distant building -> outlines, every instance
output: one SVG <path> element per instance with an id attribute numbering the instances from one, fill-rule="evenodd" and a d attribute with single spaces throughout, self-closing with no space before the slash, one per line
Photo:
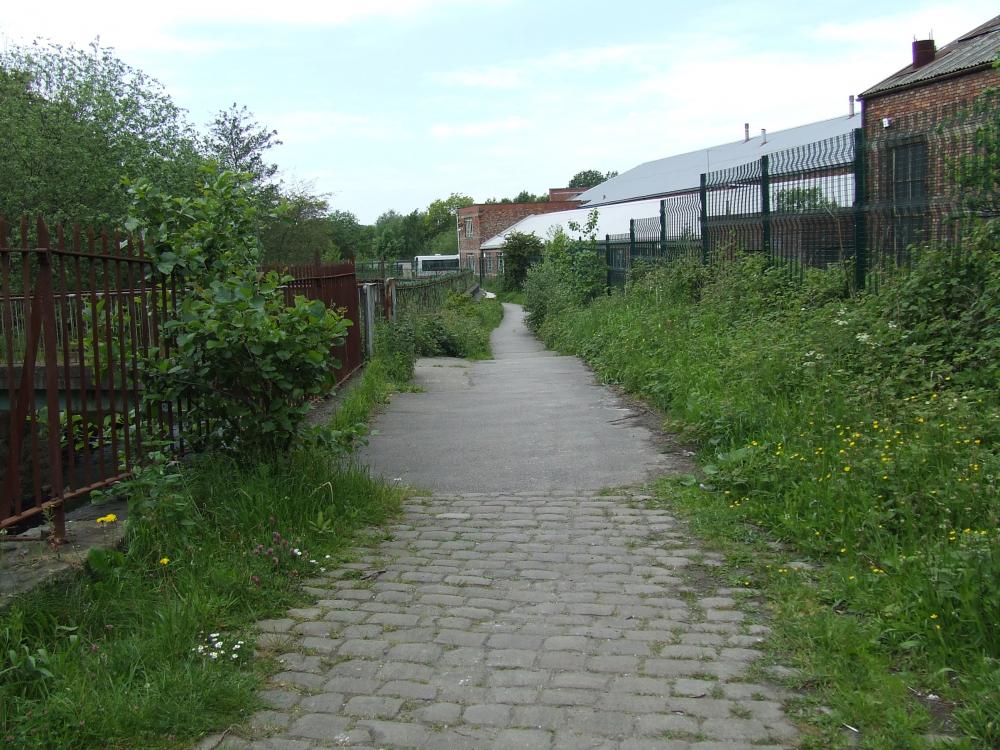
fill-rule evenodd
<path id="1" fill-rule="evenodd" d="M 762 130 L 759 135 L 751 136 L 749 125 L 744 125 L 744 136 L 741 140 L 659 159 L 641 164 L 579 194 L 579 208 L 539 216 L 529 215 L 485 238 L 481 245 L 488 259 L 501 252 L 507 234 L 513 231 L 532 233 L 544 238 L 551 227 L 558 226 L 571 235 L 568 225 L 571 221 L 584 227 L 590 210 L 597 208 L 599 214 L 596 235 L 601 237 L 629 232 L 630 219 L 655 216 L 659 211 L 660 199 L 683 200 L 692 197 L 697 201 L 701 174 L 752 162 L 764 155 L 844 135 L 860 126 L 860 117 L 850 111 L 847 115 L 783 130 L 770 132 Z M 690 227 L 695 232 L 701 231 L 696 227 Z"/>
<path id="2" fill-rule="evenodd" d="M 580 201 L 576 199 L 583 189 L 565 188 L 551 188 L 549 192 L 549 202 L 517 203 L 494 203 L 476 204 L 458 209 L 457 216 L 458 244 L 462 267 L 478 270 L 481 246 L 483 242 L 508 228 L 527 216 L 563 211 L 579 207 Z M 486 266 L 483 270 L 490 275 L 498 270 L 496 258 L 491 255 L 484 259 Z"/>
<path id="3" fill-rule="evenodd" d="M 914 242 L 948 235 L 949 223 L 944 220 L 953 209 L 955 198 L 951 172 L 954 159 L 972 146 L 972 121 L 958 122 L 955 115 L 971 108 L 976 98 L 989 89 L 1000 87 L 1000 73 L 992 66 L 1000 54 L 1000 15 L 937 50 L 933 39 L 913 41 L 911 62 L 902 69 L 863 92 L 862 121 L 869 147 L 869 202 L 886 216 L 881 232 L 883 241 L 900 252 Z"/>

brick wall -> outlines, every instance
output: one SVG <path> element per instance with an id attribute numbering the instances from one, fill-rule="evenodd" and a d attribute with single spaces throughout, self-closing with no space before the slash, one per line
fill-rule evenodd
<path id="1" fill-rule="evenodd" d="M 505 230 L 527 216 L 574 209 L 580 205 L 579 201 L 553 201 L 538 203 L 478 204 L 459 209 L 457 216 L 459 239 L 459 251 L 462 267 L 469 267 L 469 257 L 478 258 L 482 243 Z"/>
<path id="2" fill-rule="evenodd" d="M 869 136 L 882 135 L 882 118 L 891 117 L 895 127 L 915 129 L 950 110 L 954 112 L 968 105 L 987 88 L 1000 86 L 1000 73 L 990 67 L 972 73 L 940 81 L 931 81 L 925 85 L 909 89 L 872 96 L 864 100 L 862 116 L 863 126 Z"/>
<path id="3" fill-rule="evenodd" d="M 976 98 L 986 90 L 1000 86 L 1000 74 L 991 67 L 949 79 L 929 82 L 923 86 L 869 97 L 864 101 L 862 122 L 867 139 L 868 199 L 874 209 L 869 218 L 869 231 L 882 240 L 882 245 L 901 248 L 911 241 L 952 238 L 957 228 L 947 217 L 953 215 L 958 199 L 953 173 L 956 160 L 974 149 L 974 132 L 982 122 L 982 117 L 968 115 Z M 924 189 L 923 195 L 907 205 L 905 196 L 908 189 L 897 181 L 907 179 L 907 162 L 917 150 L 925 155 L 926 169 L 919 179 Z M 892 119 L 888 127 L 883 126 L 883 117 Z"/>

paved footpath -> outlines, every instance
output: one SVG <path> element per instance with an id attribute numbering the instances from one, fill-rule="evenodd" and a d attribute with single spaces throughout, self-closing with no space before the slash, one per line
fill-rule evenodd
<path id="1" fill-rule="evenodd" d="M 756 677 L 755 663 L 768 628 L 754 622 L 748 592 L 716 587 L 704 570 L 722 561 L 702 548 L 667 511 L 649 508 L 645 497 L 624 491 L 613 496 L 591 489 L 558 490 L 546 485 L 561 471 L 538 464 L 533 479 L 542 489 L 517 487 L 530 481 L 508 472 L 512 489 L 462 493 L 425 482 L 436 494 L 408 500 L 403 517 L 377 546 L 358 551 L 358 561 L 310 582 L 316 605 L 288 612 L 287 618 L 260 623 L 263 647 L 281 655 L 284 667 L 261 697 L 272 707 L 254 716 L 251 740 L 227 737 L 221 746 L 277 750 L 411 748 L 438 750 L 759 750 L 795 747 L 796 730 L 783 714 L 780 690 Z M 649 472 L 651 440 L 624 426 L 641 460 L 609 472 L 620 484 L 641 482 Z M 608 413 L 623 414 L 607 393 L 588 383 L 592 398 L 577 405 L 598 431 L 606 430 Z M 525 336 L 514 308 L 495 352 L 503 358 L 505 335 Z M 384 470 L 403 472 L 376 443 L 374 450 Z M 596 463 L 601 455 L 590 452 L 582 458 Z"/>

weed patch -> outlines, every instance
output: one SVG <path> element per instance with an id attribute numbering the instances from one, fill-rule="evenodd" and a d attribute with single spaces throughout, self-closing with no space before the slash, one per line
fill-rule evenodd
<path id="1" fill-rule="evenodd" d="M 709 492 L 698 492 L 697 510 L 711 536 L 723 518 L 748 559 L 769 540 L 819 564 L 822 574 L 784 567 L 771 573 L 776 583 L 814 578 L 811 585 L 791 585 L 776 598 L 778 620 L 792 623 L 778 645 L 797 655 L 813 686 L 823 687 L 840 722 L 865 724 L 862 747 L 919 747 L 908 739 L 935 728 L 920 696 L 934 695 L 952 707 L 951 726 L 976 747 L 1000 746 L 1000 708 L 995 693 L 1000 676 L 1000 500 L 998 495 L 1000 402 L 997 391 L 1000 333 L 1000 262 L 986 231 L 962 248 L 927 248 L 909 274 L 887 279 L 876 293 L 846 297 L 847 269 L 812 270 L 800 281 L 760 257 L 746 256 L 708 267 L 682 261 L 632 277 L 627 292 L 580 304 L 567 289 L 532 311 L 531 321 L 549 346 L 584 357 L 606 381 L 616 383 L 654 404 L 698 446 Z M 540 287 L 560 284 L 558 267 L 531 273 Z"/>

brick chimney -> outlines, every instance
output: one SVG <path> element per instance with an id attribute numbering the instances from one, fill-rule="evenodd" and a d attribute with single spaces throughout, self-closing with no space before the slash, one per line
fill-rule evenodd
<path id="1" fill-rule="evenodd" d="M 933 39 L 927 39 L 923 40 L 915 40 L 912 44 L 912 50 L 913 68 L 918 69 L 934 61 L 936 54 L 936 46 Z"/>

